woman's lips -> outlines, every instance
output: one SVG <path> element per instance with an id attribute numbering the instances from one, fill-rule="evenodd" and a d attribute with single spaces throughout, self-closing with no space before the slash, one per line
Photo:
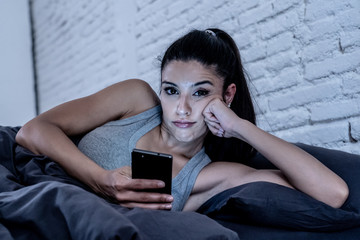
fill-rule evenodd
<path id="1" fill-rule="evenodd" d="M 180 120 L 178 121 L 173 121 L 174 125 L 180 128 L 188 128 L 192 127 L 195 123 L 196 122 L 184 121 Z"/>

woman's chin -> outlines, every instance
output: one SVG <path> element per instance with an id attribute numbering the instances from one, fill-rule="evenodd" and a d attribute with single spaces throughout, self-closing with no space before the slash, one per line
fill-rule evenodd
<path id="1" fill-rule="evenodd" d="M 199 141 L 203 141 L 206 135 L 207 134 L 203 134 L 195 135 L 192 133 L 188 133 L 190 134 L 176 134 L 176 140 L 181 143 L 194 143 Z"/>

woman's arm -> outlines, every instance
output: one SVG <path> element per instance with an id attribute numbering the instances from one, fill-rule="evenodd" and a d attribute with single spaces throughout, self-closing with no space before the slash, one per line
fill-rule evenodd
<path id="1" fill-rule="evenodd" d="M 133 194 L 136 189 L 158 187 L 158 182 L 154 181 L 140 181 L 130 179 L 120 171 L 106 171 L 82 153 L 68 137 L 71 136 L 85 133 L 109 121 L 132 116 L 137 114 L 159 104 L 158 98 L 149 85 L 141 80 L 129 80 L 115 84 L 87 97 L 82 98 L 62 104 L 42 114 L 25 124 L 20 130 L 16 136 L 16 141 L 21 145 L 38 154 L 46 155 L 58 163 L 70 174 L 91 187 L 94 191 L 122 201 L 130 201 L 130 199 L 134 199 L 140 202 L 150 198 L 152 200 L 162 202 L 169 196 L 151 195 L 145 195 Z M 127 191 L 124 195 L 124 189 Z M 126 194 L 130 194 L 129 198 Z"/>
<path id="2" fill-rule="evenodd" d="M 238 138 L 247 142 L 255 148 L 265 157 L 281 170 L 291 185 L 314 198 L 334 207 L 341 207 L 347 198 L 349 190 L 345 182 L 337 175 L 311 155 L 296 146 L 274 136 L 258 128 L 250 122 L 240 119 L 234 127 L 234 132 Z"/>
<path id="3" fill-rule="evenodd" d="M 264 131 L 248 121 L 240 118 L 233 112 L 219 99 L 215 99 L 209 103 L 204 112 L 205 117 L 210 130 L 216 135 L 226 137 L 235 137 L 244 141 L 250 144 L 277 167 L 279 168 L 286 179 L 292 186 L 309 195 L 333 207 L 339 207 L 346 201 L 348 194 L 348 188 L 346 184 L 342 179 L 311 155 L 299 148 Z M 248 177 L 253 179 L 253 181 L 266 179 L 272 181 L 273 178 L 276 183 L 279 179 L 279 175 L 275 173 L 270 173 L 267 171 L 248 171 Z"/>

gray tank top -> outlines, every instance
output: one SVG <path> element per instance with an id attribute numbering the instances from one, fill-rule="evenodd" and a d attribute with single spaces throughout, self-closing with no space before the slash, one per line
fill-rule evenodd
<path id="1" fill-rule="evenodd" d="M 78 147 L 83 153 L 102 167 L 108 170 L 131 165 L 131 153 L 139 139 L 148 132 L 160 124 L 162 120 L 162 115 L 161 106 L 157 106 L 139 114 L 125 119 L 123 119 L 109 122 L 87 133 L 79 142 Z M 205 152 L 203 147 L 195 156 L 193 156 L 172 181 L 172 195 L 174 199 L 172 211 L 181 211 L 183 208 L 192 190 L 199 172 L 211 161 Z"/>

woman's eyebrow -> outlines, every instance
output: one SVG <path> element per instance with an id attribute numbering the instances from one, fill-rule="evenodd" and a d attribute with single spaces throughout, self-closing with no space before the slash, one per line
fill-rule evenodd
<path id="1" fill-rule="evenodd" d="M 206 81 L 201 81 L 193 84 L 192 86 L 194 87 L 205 84 L 208 84 L 213 86 L 213 83 L 210 81 L 208 80 L 204 80 Z M 160 85 L 166 84 L 171 85 L 176 87 L 177 85 L 177 84 L 170 82 L 166 81 L 164 81 L 160 83 L 162 84 Z"/>
<path id="2" fill-rule="evenodd" d="M 166 84 L 174 86 L 178 86 L 174 83 L 166 81 L 163 81 L 162 80 L 161 85 Z"/>
<path id="3" fill-rule="evenodd" d="M 198 82 L 193 85 L 193 86 L 197 86 L 205 84 L 209 84 L 213 86 L 213 83 L 210 81 L 206 80 L 204 81 Z"/>

